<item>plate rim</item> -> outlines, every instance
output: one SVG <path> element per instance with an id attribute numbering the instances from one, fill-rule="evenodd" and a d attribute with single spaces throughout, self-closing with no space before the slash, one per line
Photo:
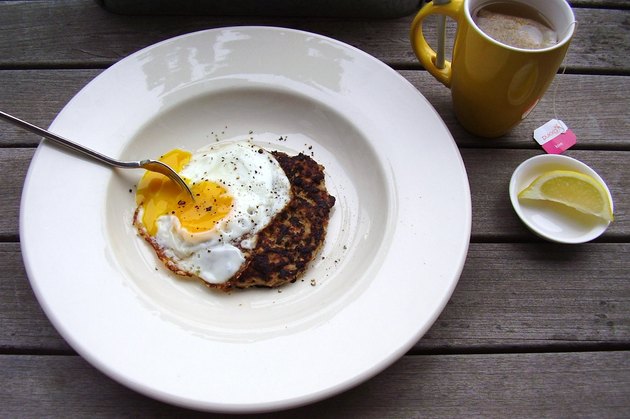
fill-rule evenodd
<path id="1" fill-rule="evenodd" d="M 429 102 L 407 79 L 381 61 L 361 50 L 338 40 L 321 35 L 300 30 L 279 27 L 257 26 L 238 26 L 208 29 L 180 35 L 148 46 L 120 60 L 115 66 L 128 59 L 158 46 L 200 34 L 234 29 L 243 30 L 284 31 L 325 40 L 334 43 L 340 48 L 348 49 L 369 59 L 384 69 L 393 73 L 417 93 L 418 98 L 422 98 L 428 107 L 432 109 L 436 118 L 442 125 L 446 133 L 450 138 L 454 150 L 459 159 L 464 178 L 466 197 L 465 219 L 461 220 L 466 238 L 459 255 L 455 276 L 449 283 L 449 287 L 445 291 L 445 297 L 428 321 L 409 338 L 405 345 L 400 345 L 396 351 L 383 358 L 381 363 L 365 370 L 361 376 L 355 376 L 337 386 L 324 389 L 319 394 L 307 394 L 292 400 L 246 406 L 234 405 L 230 406 L 204 402 L 194 403 L 189 400 L 179 400 L 168 394 L 158 394 L 153 390 L 144 387 L 139 383 L 131 382 L 86 352 L 77 350 L 83 358 L 102 372 L 119 382 L 143 394 L 172 404 L 199 409 L 237 413 L 242 412 L 261 412 L 300 406 L 340 393 L 363 382 L 384 370 L 397 360 L 414 345 L 419 338 L 430 328 L 442 311 L 456 286 L 464 266 L 469 247 L 472 219 L 470 189 L 461 155 L 447 127 Z M 75 349 L 80 346 L 58 321 L 54 314 L 54 309 L 48 305 L 46 299 L 41 293 L 36 280 L 33 280 L 33 263 L 26 239 L 20 241 L 24 263 L 29 280 L 39 302 L 51 322 L 69 344 Z M 20 237 L 27 237 L 23 222 L 24 210 L 32 174 L 31 168 L 40 158 L 43 148 L 40 144 L 34 155 L 26 176 L 20 209 Z M 74 98 L 60 112 L 51 125 L 53 127 Z M 91 82 L 78 92 L 75 97 L 81 95 Z M 104 77 L 107 69 L 93 79 Z"/>

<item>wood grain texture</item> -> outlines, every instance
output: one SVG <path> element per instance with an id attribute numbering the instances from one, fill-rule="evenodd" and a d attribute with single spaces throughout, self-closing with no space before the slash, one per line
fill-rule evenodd
<path id="1" fill-rule="evenodd" d="M 6 70 L 0 72 L 0 109 L 43 128 L 48 128 L 57 115 L 70 100 L 90 81 L 103 71 L 100 70 Z M 39 143 L 40 137 L 8 124 L 4 121 L 0 121 L 0 147 L 35 146 Z"/>
<path id="2" fill-rule="evenodd" d="M 523 161 L 542 152 L 537 150 L 480 149 L 461 149 L 469 180 L 472 198 L 472 241 L 504 241 L 508 240 L 531 241 L 542 241 L 528 231 L 513 211 L 508 194 L 509 181 L 513 170 Z M 611 151 L 569 150 L 566 155 L 573 157 L 589 165 L 605 179 L 614 199 L 616 219 L 605 233 L 597 241 L 602 242 L 627 240 L 630 235 L 630 196 L 624 192 L 630 189 L 630 178 L 624 175 L 630 151 Z M 7 240 L 18 240 L 19 208 L 24 178 L 34 150 L 30 148 L 0 148 L 0 170 L 6 173 L 4 182 L 0 183 L 0 194 L 6 198 L 5 204 L 0 207 L 0 238 Z"/>
<path id="3" fill-rule="evenodd" d="M 630 253 L 630 244 L 588 244 L 580 246 L 568 246 L 549 244 L 502 243 L 473 243 L 457 288 L 445 309 L 428 333 L 415 345 L 413 352 L 465 353 L 483 350 L 488 351 L 586 349 L 598 345 L 605 347 L 630 346 L 630 279 L 627 274 L 630 269 L 630 260 L 618 256 Z M 72 353 L 71 349 L 57 333 L 43 313 L 34 296 L 24 270 L 18 243 L 0 243 L 0 278 L 0 350 L 19 353 Z"/>
<path id="4" fill-rule="evenodd" d="M 363 50 L 395 68 L 425 96 L 445 122 L 460 149 L 468 173 L 472 198 L 472 240 L 461 278 L 446 307 L 431 328 L 403 358 L 372 379 L 340 395 L 313 405 L 260 417 L 287 418 L 316 417 L 404 418 L 415 417 L 630 417 L 630 203 L 627 170 L 630 153 L 630 3 L 626 0 L 571 0 L 579 24 L 566 59 L 566 74 L 558 74 L 552 87 L 528 119 L 500 140 L 479 139 L 463 131 L 451 112 L 450 92 L 420 67 L 412 51 L 408 35 L 412 15 L 394 19 L 320 19 L 200 16 L 122 16 L 105 11 L 96 0 L 0 0 L 0 109 L 47 127 L 71 97 L 104 69 L 141 48 L 181 34 L 208 28 L 260 24 L 300 29 L 333 37 Z M 0 417 L 234 417 L 189 411 L 147 398 L 108 378 L 77 355 L 48 321 L 28 282 L 20 248 L 18 228 L 20 197 L 26 172 L 39 139 L 0 122 L 0 197 L 0 367 Z M 531 139 L 532 130 L 557 115 L 577 134 L 578 144 L 566 153 L 592 166 L 606 180 L 615 200 L 616 220 L 603 236 L 593 243 L 571 246 L 547 243 L 530 233 L 515 216 L 506 193 L 511 173 L 523 160 L 543 152 Z M 448 35 L 452 40 L 455 27 L 450 23 Z"/>
<path id="5" fill-rule="evenodd" d="M 577 353 L 461 355 L 439 356 L 406 356 L 374 378 L 338 396 L 308 406 L 255 417 L 272 418 L 332 417 L 391 418 L 428 417 L 589 417 L 624 418 L 630 416 L 630 352 L 583 352 Z M 0 402 L 7 417 L 193 417 L 215 418 L 232 416 L 205 414 L 171 406 L 138 394 L 109 379 L 76 356 L 0 356 Z"/>
<path id="6" fill-rule="evenodd" d="M 480 350 L 503 351 L 530 348 L 553 350 L 601 345 L 617 346 L 630 346 L 630 279 L 627 274 L 630 269 L 630 260 L 618 256 L 630 253 L 630 244 L 587 244 L 579 246 L 568 246 L 556 244 L 490 243 L 472 243 L 466 263 L 456 290 L 439 318 L 427 334 L 415 346 L 415 351 L 438 350 Z"/>
<path id="7" fill-rule="evenodd" d="M 59 352 L 74 353 L 59 335 L 48 320 L 35 297 L 27 277 L 18 243 L 0 243 L 0 265 L 2 269 L 0 273 L 0 353 L 18 352 L 39 353 L 54 353 Z"/>
<path id="8" fill-rule="evenodd" d="M 532 138 L 533 130 L 556 116 L 564 121 L 578 137 L 578 143 L 573 149 L 589 149 L 630 150 L 630 113 L 622 110 L 630 108 L 630 78 L 614 76 L 570 75 L 558 75 L 547 94 L 526 120 L 506 135 L 498 139 L 487 139 L 476 137 L 466 132 L 455 119 L 452 111 L 450 91 L 426 72 L 402 70 L 401 74 L 425 97 L 443 119 L 460 147 L 495 148 L 517 148 L 540 149 Z M 0 96 L 0 109 L 43 127 L 48 127 L 65 104 L 103 70 L 7 70 L 0 72 L 0 89 L 4 94 Z M 35 146 L 39 141 L 38 137 L 0 121 L 0 147 Z"/>
<path id="9" fill-rule="evenodd" d="M 418 71 L 401 71 L 402 75 L 406 78 L 423 94 L 445 122 L 459 147 L 472 148 L 525 148 L 541 150 L 537 143 L 533 140 L 533 131 L 551 119 L 558 118 L 564 121 L 577 136 L 577 143 L 573 149 L 630 150 L 630 108 L 630 77 L 559 74 L 537 106 L 523 122 L 501 138 L 495 139 L 488 139 L 476 137 L 466 132 L 458 123 L 453 113 L 450 91 L 439 83 L 428 72 Z"/>
<path id="10" fill-rule="evenodd" d="M 26 148 L 16 148 L 0 149 L 0 172 L 3 173 L 3 180 L 0 184 L 0 195 L 2 198 L 2 205 L 0 205 L 0 240 L 17 240 L 19 228 L 19 212 L 22 190 L 28 167 L 34 153 L 34 149 Z"/>
<path id="11" fill-rule="evenodd" d="M 509 199 L 508 191 L 511 175 L 521 162 L 543 152 L 538 150 L 462 149 L 462 155 L 467 171 L 471 191 L 473 223 L 472 234 L 472 241 L 542 241 L 529 232 L 514 212 Z M 618 152 L 569 150 L 564 154 L 582 161 L 594 169 L 606 182 L 614 199 L 616 219 L 609 228 L 597 241 L 627 241 L 630 227 L 628 216 L 630 208 L 630 199 L 627 193 L 629 185 L 625 172 L 630 154 L 625 151 Z"/>
<path id="12" fill-rule="evenodd" d="M 602 8 L 625 9 L 630 9 L 630 4 L 627 0 L 568 0 L 569 4 L 573 7 L 597 7 Z"/>
<path id="13" fill-rule="evenodd" d="M 189 16 L 126 16 L 113 14 L 103 9 L 94 1 L 68 0 L 44 1 L 0 1 L 0 67 L 10 68 L 49 67 L 105 67 L 144 47 L 175 36 L 195 31 L 217 27 L 251 25 L 271 25 L 304 30 L 332 37 L 357 47 L 393 66 L 421 68 L 410 47 L 409 29 L 412 16 L 394 19 L 370 20 L 329 18 L 325 19 Z M 630 56 L 625 53 L 625 47 L 630 41 L 630 12 L 617 10 L 576 8 L 575 14 L 581 29 L 577 31 L 565 61 L 570 71 L 630 73 Z M 449 24 L 449 40 L 453 37 L 454 28 Z"/>

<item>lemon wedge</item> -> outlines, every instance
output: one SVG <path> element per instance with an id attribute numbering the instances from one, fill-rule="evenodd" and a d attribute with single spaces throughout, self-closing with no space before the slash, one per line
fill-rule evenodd
<path id="1" fill-rule="evenodd" d="M 553 170 L 544 173 L 538 177 L 526 188 L 517 195 L 519 199 L 530 199 L 551 201 L 566 205 L 584 213 L 591 214 L 609 222 L 613 221 L 612 203 L 607 189 L 601 182 L 590 176 L 579 172 L 567 170 Z"/>

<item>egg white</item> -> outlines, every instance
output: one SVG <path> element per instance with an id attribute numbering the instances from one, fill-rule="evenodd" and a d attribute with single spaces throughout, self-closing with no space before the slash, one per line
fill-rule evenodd
<path id="1" fill-rule="evenodd" d="M 209 283 L 216 284 L 224 283 L 239 271 L 246 260 L 246 256 L 243 252 L 254 248 L 257 242 L 257 235 L 291 200 L 291 185 L 286 175 L 272 154 L 248 141 L 236 143 L 220 143 L 202 148 L 193 154 L 188 164 L 180 171 L 181 175 L 192 183 L 208 180 L 223 186 L 232 198 L 232 207 L 229 213 L 210 230 L 193 233 L 182 227 L 177 217 L 169 214 L 159 217 L 156 222 L 158 230 L 153 238 L 166 257 L 181 270 L 197 276 Z"/>

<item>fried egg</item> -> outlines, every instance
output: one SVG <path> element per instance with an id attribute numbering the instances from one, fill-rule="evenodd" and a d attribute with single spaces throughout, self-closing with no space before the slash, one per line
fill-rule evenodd
<path id="1" fill-rule="evenodd" d="M 140 232 L 151 244 L 169 268 L 181 274 L 196 276 L 211 284 L 220 284 L 227 281 L 242 269 L 251 250 L 256 246 L 257 234 L 291 201 L 291 185 L 286 175 L 272 154 L 248 141 L 211 145 L 192 153 L 177 149 L 169 152 L 159 159 L 169 165 L 183 177 L 193 192 L 194 200 L 173 182 L 160 174 L 147 172 L 139 182 L 136 197 L 137 209 L 134 223 Z"/>

